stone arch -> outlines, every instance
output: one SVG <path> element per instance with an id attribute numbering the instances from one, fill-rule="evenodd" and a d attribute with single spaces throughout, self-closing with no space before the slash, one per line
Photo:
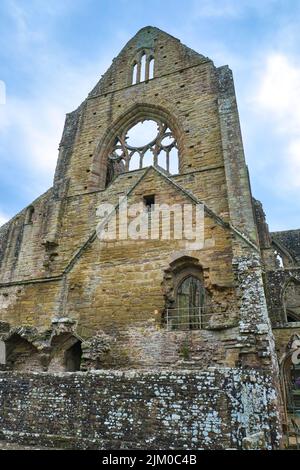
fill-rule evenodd
<path id="1" fill-rule="evenodd" d="M 36 347 L 27 339 L 18 333 L 14 332 L 6 338 L 5 343 L 5 348 L 6 364 L 9 369 L 19 371 L 24 371 L 41 370 L 40 356 L 38 351 Z"/>
<path id="2" fill-rule="evenodd" d="M 48 371 L 51 372 L 72 372 L 80 370 L 82 353 L 81 346 L 82 340 L 78 336 L 73 333 L 65 332 L 59 334 L 52 337 L 50 344 L 51 351 L 49 359 Z"/>
<path id="3" fill-rule="evenodd" d="M 94 190 L 105 189 L 107 172 L 108 166 L 107 157 L 111 148 L 112 148 L 118 134 L 126 129 L 131 127 L 143 120 L 160 120 L 165 122 L 172 130 L 178 146 L 179 166 L 179 171 L 181 171 L 183 150 L 183 134 L 182 127 L 173 114 L 163 107 L 151 104 L 137 103 L 130 108 L 111 125 L 99 143 L 94 154 L 88 185 L 89 190 Z"/>
<path id="4" fill-rule="evenodd" d="M 210 303 L 210 294 L 206 288 L 208 275 L 208 270 L 203 268 L 198 259 L 190 256 L 182 256 L 172 261 L 164 273 L 164 277 L 162 285 L 163 287 L 163 292 L 165 299 L 165 309 L 163 313 L 163 323 L 168 323 L 170 318 L 175 315 L 177 316 L 180 314 L 176 311 L 181 307 L 178 304 L 178 299 L 179 291 L 184 282 L 190 278 L 196 280 L 202 287 L 204 293 L 205 291 L 206 298 L 205 302 L 208 306 Z M 204 304 L 198 307 L 202 309 L 198 314 L 203 313 Z M 202 323 L 202 319 L 199 324 Z M 175 322 L 171 319 L 173 323 Z"/>
<path id="5" fill-rule="evenodd" d="M 296 322 L 294 321 L 300 322 L 300 279 L 293 276 L 288 279 L 285 283 L 282 289 L 281 298 L 281 302 L 283 306 L 284 318 L 284 322 Z"/>

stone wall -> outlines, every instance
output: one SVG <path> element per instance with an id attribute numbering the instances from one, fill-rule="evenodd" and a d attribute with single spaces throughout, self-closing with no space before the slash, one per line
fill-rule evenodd
<path id="1" fill-rule="evenodd" d="M 272 271 L 267 271 L 265 274 L 265 281 L 266 295 L 268 306 L 269 313 L 273 326 L 275 327 L 282 324 L 287 322 L 286 314 L 285 309 L 285 291 L 288 286 L 290 282 L 296 282 L 300 285 L 300 269 L 298 266 L 297 268 L 283 269 L 279 269 Z"/>
<path id="2" fill-rule="evenodd" d="M 102 371 L 96 373 L 36 374 L 0 372 L 0 438 L 11 441 L 67 448 L 111 449 L 124 448 L 165 449 L 213 449 L 278 448 L 280 435 L 274 390 L 270 378 L 259 371 L 235 369 L 210 369 L 204 372 L 178 371 L 136 371 L 132 372 Z"/>
<path id="3" fill-rule="evenodd" d="M 295 258 L 298 263 L 300 263 L 300 229 L 298 230 L 293 230 L 277 232 L 274 232 L 271 234 L 274 240 L 275 240 L 282 244 L 292 255 Z"/>

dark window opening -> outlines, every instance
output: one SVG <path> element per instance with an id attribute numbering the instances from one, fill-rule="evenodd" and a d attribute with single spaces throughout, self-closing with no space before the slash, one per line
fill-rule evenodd
<path id="1" fill-rule="evenodd" d="M 154 195 L 150 195 L 148 196 L 144 196 L 144 203 L 147 211 L 150 212 L 154 210 L 155 201 L 155 197 Z"/>
<path id="2" fill-rule="evenodd" d="M 80 371 L 81 360 L 82 354 L 81 342 L 77 341 L 74 345 L 65 352 L 65 370 L 70 372 L 79 371 Z"/>

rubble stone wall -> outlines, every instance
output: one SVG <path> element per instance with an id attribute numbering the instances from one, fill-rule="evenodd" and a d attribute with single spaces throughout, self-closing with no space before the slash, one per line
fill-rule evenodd
<path id="1" fill-rule="evenodd" d="M 276 398 L 271 380 L 267 374 L 254 370 L 212 368 L 206 371 L 104 371 L 89 373 L 50 374 L 0 372 L 0 438 L 24 444 L 35 444 L 67 448 L 111 449 L 124 448 L 165 449 L 227 449 L 258 448 L 267 449 L 278 448 L 280 437 L 276 404 Z"/>

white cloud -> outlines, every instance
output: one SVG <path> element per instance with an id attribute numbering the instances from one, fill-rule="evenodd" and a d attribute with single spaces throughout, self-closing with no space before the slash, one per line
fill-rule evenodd
<path id="1" fill-rule="evenodd" d="M 281 132 L 295 133 L 299 133 L 300 125 L 300 64 L 294 63 L 290 59 L 282 54 L 275 53 L 270 55 L 267 59 L 265 68 L 262 72 L 261 81 L 257 92 L 256 101 L 261 108 L 266 111 L 271 113 L 271 118 L 276 120 Z"/>
<path id="2" fill-rule="evenodd" d="M 277 176 L 285 190 L 292 190 L 300 188 L 300 139 L 299 135 L 300 125 L 300 64 L 294 61 L 284 54 L 276 53 L 272 53 L 267 58 L 264 66 L 261 70 L 258 79 L 258 85 L 252 99 L 252 103 L 260 114 L 261 118 L 269 122 L 269 126 L 273 126 L 275 131 L 285 142 L 284 153 L 280 158 L 280 172 Z"/>
<path id="3" fill-rule="evenodd" d="M 51 24 L 59 17 L 69 16 L 70 10 L 82 7 L 83 1 L 74 2 L 70 0 L 54 0 L 46 5 L 39 0 L 28 0 L 25 5 L 20 0 L 5 0 L 6 12 L 14 25 L 0 39 L 8 44 L 22 73 L 24 70 L 27 83 L 21 92 L 16 91 L 12 94 L 9 81 L 6 85 L 7 92 L 6 105 L 0 106 L 0 160 L 5 161 L 13 156 L 16 167 L 20 166 L 27 175 L 34 175 L 38 183 L 33 191 L 46 189 L 51 185 L 58 154 L 57 150 L 62 133 L 66 113 L 70 112 L 77 108 L 97 82 L 103 72 L 110 64 L 113 53 L 107 50 L 104 58 L 100 61 L 82 58 L 75 63 L 70 61 L 68 54 L 61 45 L 56 43 L 55 30 L 51 31 Z M 26 87 L 29 92 L 23 92 Z"/>
<path id="4" fill-rule="evenodd" d="M 109 65 L 111 59 L 109 49 L 106 55 L 101 61 L 83 60 L 71 64 L 61 51 L 49 42 L 47 49 L 37 50 L 32 54 L 31 46 L 26 47 L 23 57 L 31 53 L 31 63 L 33 74 L 26 79 L 30 81 L 29 93 L 10 94 L 10 82 L 6 83 L 7 92 L 6 97 L 6 104 L 0 106 L 0 157 L 3 162 L 13 156 L 16 167 L 21 165 L 23 171 L 38 178 L 38 183 L 33 191 L 44 190 L 51 185 L 58 154 L 58 148 L 64 125 L 65 115 L 78 107 L 98 81 L 101 74 Z M 25 35 L 26 29 L 19 27 Z M 31 37 L 30 31 L 27 38 Z M 22 47 L 26 46 L 25 40 Z"/>
<path id="5" fill-rule="evenodd" d="M 62 72 L 66 78 L 66 82 L 57 80 L 52 77 L 31 97 L 24 95 L 18 97 L 8 95 L 6 105 L 0 107 L 0 157 L 2 166 L 8 161 L 10 167 L 15 168 L 16 180 L 24 193 L 24 204 L 35 198 L 42 192 L 49 188 L 52 184 L 55 169 L 58 155 L 58 148 L 64 126 L 65 114 L 77 108 L 93 86 L 97 75 L 92 68 L 86 67 L 87 75 L 82 76 L 81 70 L 66 67 Z"/>
<path id="6" fill-rule="evenodd" d="M 22 160 L 22 164 L 42 176 L 53 173 L 57 158 L 57 150 L 62 132 L 66 113 L 74 110 L 82 102 L 97 80 L 97 66 L 86 64 L 84 76 L 81 67 L 77 69 L 70 66 L 61 67 L 60 74 L 65 78 L 61 81 L 57 75 L 51 75 L 50 69 L 47 83 L 42 82 L 31 96 L 13 96 L 7 95 L 7 104 L 0 108 L 0 134 L 2 139 L 11 144 L 19 155 L 18 158 Z"/>

